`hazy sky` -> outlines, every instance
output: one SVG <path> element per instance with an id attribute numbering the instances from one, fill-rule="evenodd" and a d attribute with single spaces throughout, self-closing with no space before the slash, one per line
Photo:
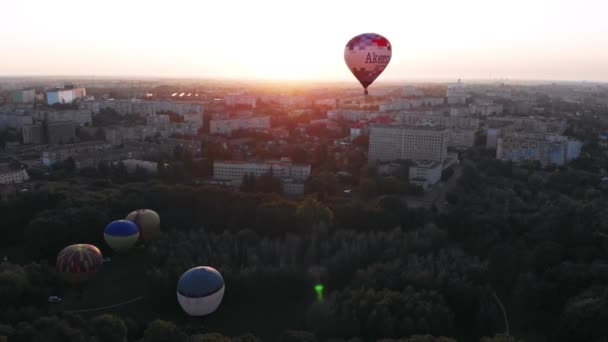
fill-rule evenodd
<path id="1" fill-rule="evenodd" d="M 64 0 L 2 1 L 0 8 L 0 75 L 116 75 L 202 77 L 233 77 L 278 79 L 352 80 L 353 76 L 343 63 L 343 47 L 351 37 L 364 32 L 383 34 L 393 44 L 393 57 L 387 68 L 377 81 L 406 79 L 505 78 L 585 80 L 608 81 L 608 0 L 417 0 L 390 0 L 346 1 L 330 0 L 268 1 L 258 0 L 172 1 L 108 0 L 100 1 Z"/>

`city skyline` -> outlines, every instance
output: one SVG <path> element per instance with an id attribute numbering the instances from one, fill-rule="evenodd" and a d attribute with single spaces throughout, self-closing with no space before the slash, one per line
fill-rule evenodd
<path id="1" fill-rule="evenodd" d="M 39 75 L 207 78 L 356 82 L 344 64 L 343 49 L 349 38 L 364 32 L 377 32 L 388 38 L 393 46 L 393 59 L 375 84 L 414 79 L 511 79 L 608 81 L 608 25 L 601 17 L 608 9 L 608 2 L 589 0 L 574 4 L 564 1 L 510 1 L 508 5 L 477 1 L 423 3 L 386 1 L 370 10 L 369 4 L 360 1 L 288 3 L 275 1 L 250 2 L 230 1 L 209 3 L 185 2 L 177 6 L 164 2 L 131 1 L 127 3 L 108 1 L 102 6 L 68 0 L 28 3 L 10 2 L 3 9 L 8 14 L 0 23 L 0 44 L 3 48 L 0 76 L 35 76 Z"/>

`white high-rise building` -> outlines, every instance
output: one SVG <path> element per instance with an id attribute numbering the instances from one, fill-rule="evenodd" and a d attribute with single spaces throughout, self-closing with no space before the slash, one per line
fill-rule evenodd
<path id="1" fill-rule="evenodd" d="M 576 140 L 572 140 L 565 136 L 553 134 L 537 133 L 506 132 L 497 141 L 497 147 L 496 158 L 505 161 L 521 162 L 528 161 L 537 161 L 544 165 L 554 164 L 555 165 L 562 165 L 574 159 L 578 158 L 582 144 Z"/>
<path id="2" fill-rule="evenodd" d="M 403 159 L 418 160 L 428 160 L 442 162 L 447 158 L 447 149 L 450 137 L 447 128 L 431 127 L 418 127 L 404 126 L 382 125 L 375 125 L 370 128 L 369 161 L 371 163 L 382 162 Z"/>

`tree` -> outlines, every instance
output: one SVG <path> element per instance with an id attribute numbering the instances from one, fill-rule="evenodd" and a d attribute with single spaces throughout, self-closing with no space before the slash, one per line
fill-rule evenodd
<path id="1" fill-rule="evenodd" d="M 366 178 L 360 180 L 358 188 L 358 193 L 359 193 L 361 197 L 366 198 L 368 199 L 373 197 L 376 196 L 377 192 L 376 182 L 372 179 Z"/>
<path id="2" fill-rule="evenodd" d="M 69 174 L 73 174 L 75 172 L 76 168 L 76 163 L 73 157 L 72 158 L 71 156 L 66 159 L 65 164 L 66 169 Z"/>
<path id="3" fill-rule="evenodd" d="M 105 140 L 105 131 L 102 127 L 98 128 L 97 129 L 95 132 L 95 139 L 100 140 Z"/>
<path id="4" fill-rule="evenodd" d="M 312 177 L 307 181 L 306 186 L 306 193 L 316 193 L 328 195 L 332 195 L 336 193 L 337 185 L 337 179 L 334 173 L 330 172 L 322 172 L 321 174 Z"/>
<path id="5" fill-rule="evenodd" d="M 113 315 L 108 314 L 104 314 L 96 317 L 91 320 L 91 325 L 95 333 L 100 340 L 106 342 L 123 342 L 127 341 L 127 334 L 128 332 L 126 324 L 119 318 Z"/>
<path id="6" fill-rule="evenodd" d="M 231 342 L 231 338 L 230 338 L 218 333 L 207 333 L 205 334 L 199 334 L 192 336 L 192 337 L 189 342 Z"/>
<path id="7" fill-rule="evenodd" d="M 523 340 L 519 340 L 516 338 L 512 336 L 507 336 L 502 334 L 498 334 L 493 337 L 483 337 L 480 342 L 523 342 Z"/>
<path id="8" fill-rule="evenodd" d="M 308 154 L 306 150 L 300 147 L 296 147 L 291 151 L 291 155 L 290 156 L 293 163 L 300 164 L 304 164 L 308 162 Z"/>
<path id="9" fill-rule="evenodd" d="M 441 179 L 442 181 L 446 181 L 451 178 L 454 173 L 454 168 L 452 167 L 445 169 L 442 172 Z"/>
<path id="10" fill-rule="evenodd" d="M 105 161 L 100 161 L 97 167 L 99 172 L 101 176 L 105 178 L 109 178 L 111 174 L 111 171 L 109 163 Z"/>
<path id="11" fill-rule="evenodd" d="M 255 192 L 271 193 L 275 193 L 279 194 L 282 193 L 282 187 L 280 179 L 274 176 L 271 168 L 270 172 L 264 174 L 258 177 L 255 181 Z"/>
<path id="12" fill-rule="evenodd" d="M 252 174 L 245 174 L 243 177 L 242 182 L 240 188 L 241 191 L 246 192 L 255 192 L 256 186 L 256 179 L 254 175 Z"/>
<path id="13" fill-rule="evenodd" d="M 138 165 L 136 165 L 134 173 L 132 178 L 136 181 L 144 182 L 148 180 L 149 179 L 149 175 L 147 170 L 144 168 Z"/>
<path id="14" fill-rule="evenodd" d="M 296 208 L 296 214 L 299 219 L 306 224 L 313 226 L 313 227 L 321 225 L 330 225 L 333 220 L 333 212 L 326 206 L 312 197 L 308 197 Z"/>
<path id="15" fill-rule="evenodd" d="M 367 150 L 369 146 L 369 135 L 359 135 L 352 141 L 353 145 L 354 145 L 362 149 Z"/>
<path id="16" fill-rule="evenodd" d="M 144 333 L 143 342 L 186 342 L 188 339 L 187 335 L 180 330 L 174 323 L 166 321 L 160 320 L 155 320 L 150 323 Z"/>
<path id="17" fill-rule="evenodd" d="M 289 331 L 285 331 L 280 335 L 279 340 L 279 342 L 315 342 L 317 341 L 316 337 L 313 333 L 305 331 L 301 331 L 287 330 Z"/>

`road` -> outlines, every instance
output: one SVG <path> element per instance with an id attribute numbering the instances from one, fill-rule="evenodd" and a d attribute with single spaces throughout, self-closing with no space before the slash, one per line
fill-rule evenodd
<path id="1" fill-rule="evenodd" d="M 437 207 L 439 214 L 446 209 L 446 198 L 447 192 L 453 188 L 458 180 L 461 176 L 463 171 L 463 166 L 459 164 L 454 167 L 454 173 L 447 182 L 443 182 L 432 190 L 438 189 L 438 193 L 435 195 L 431 201 L 431 206 L 433 203 Z"/>

